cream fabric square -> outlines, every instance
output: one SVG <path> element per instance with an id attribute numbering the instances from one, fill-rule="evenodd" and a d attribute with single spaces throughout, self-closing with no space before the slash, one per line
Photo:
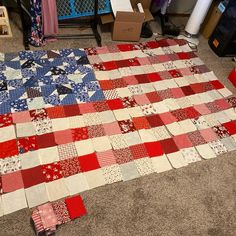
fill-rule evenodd
<path id="1" fill-rule="evenodd" d="M 128 76 L 133 75 L 133 72 L 130 67 L 122 67 L 124 68 L 119 68 L 118 70 L 120 74 L 121 77 L 125 77 Z"/>
<path id="2" fill-rule="evenodd" d="M 144 72 L 144 74 L 154 73 L 153 72 L 155 71 L 153 66 L 151 65 L 143 65 L 142 68 Z"/>
<path id="3" fill-rule="evenodd" d="M 202 76 L 206 77 L 205 81 L 211 81 L 218 80 L 218 78 L 216 76 L 213 71 L 209 71 L 211 72 L 207 72 L 203 74 L 202 75 Z M 198 74 L 200 75 L 202 74 Z"/>
<path id="4" fill-rule="evenodd" d="M 113 58 L 113 54 L 109 53 L 103 53 L 105 54 L 100 53 L 99 56 L 103 62 L 105 62 L 115 60 Z"/>
<path id="5" fill-rule="evenodd" d="M 216 90 L 213 90 L 205 92 L 213 99 L 211 100 L 217 100 L 222 98 L 222 95 Z"/>
<path id="6" fill-rule="evenodd" d="M 120 166 L 123 178 L 123 181 L 127 181 L 140 177 L 140 175 L 136 166 L 134 162 L 130 162 L 122 164 Z"/>
<path id="7" fill-rule="evenodd" d="M 196 127 L 190 119 L 185 119 L 187 120 L 179 121 L 178 124 L 179 124 L 182 131 L 182 133 L 187 133 L 192 132 L 198 129 Z"/>
<path id="8" fill-rule="evenodd" d="M 69 196 L 69 192 L 66 186 L 65 181 L 64 179 L 59 179 L 48 183 L 46 183 L 46 187 L 48 195 L 49 202 L 50 201 L 55 201 L 59 199 L 64 198 L 68 196 Z"/>
<path id="9" fill-rule="evenodd" d="M 101 120 L 102 123 L 104 124 L 108 123 L 112 123 L 112 122 L 116 121 L 116 119 L 113 112 L 111 111 L 104 111 L 99 113 Z"/>
<path id="10" fill-rule="evenodd" d="M 153 66 L 156 72 L 166 71 L 164 70 L 166 70 L 165 66 L 161 63 L 157 63 L 159 64 L 153 64 Z"/>
<path id="11" fill-rule="evenodd" d="M 209 95 L 207 94 L 209 93 L 203 93 L 199 94 L 199 96 L 201 100 L 202 104 L 206 104 L 207 103 L 212 102 L 215 100 Z"/>
<path id="12" fill-rule="evenodd" d="M 142 158 L 135 160 L 134 161 L 134 162 L 137 168 L 140 175 L 143 176 L 148 175 L 154 172 L 154 169 L 151 158 L 145 157 L 146 158 Z"/>
<path id="13" fill-rule="evenodd" d="M 191 84 L 194 84 L 198 83 L 198 82 L 197 78 L 193 75 L 190 76 L 185 76 L 185 78 L 191 86 Z"/>
<path id="14" fill-rule="evenodd" d="M 124 52 L 112 52 L 112 53 L 113 60 L 117 61 L 115 60 L 121 60 L 125 59 L 123 55 L 123 53 Z M 124 55 L 125 55 L 129 56 L 128 55 L 127 53 L 125 54 Z M 126 58 L 129 59 L 129 58 L 130 57 Z"/>
<path id="15" fill-rule="evenodd" d="M 48 198 L 46 189 L 46 185 L 43 183 L 41 184 L 39 184 L 26 189 L 25 188 L 25 192 L 29 208 L 30 208 L 41 205 L 42 204 L 48 202 L 49 199 Z"/>
<path id="16" fill-rule="evenodd" d="M 123 108 L 123 109 L 114 110 L 113 112 L 116 119 L 117 120 L 119 121 L 131 119 L 130 118 L 129 112 L 127 108 Z"/>
<path id="17" fill-rule="evenodd" d="M 32 136 L 36 134 L 34 126 L 32 122 L 28 122 L 24 123 L 17 123 L 16 126 L 16 131 L 17 137 L 25 137 Z"/>
<path id="18" fill-rule="evenodd" d="M 141 138 L 142 142 L 146 143 L 147 142 L 152 142 L 157 141 L 157 139 L 151 130 L 143 129 L 138 131 Z"/>
<path id="19" fill-rule="evenodd" d="M 101 118 L 99 114 L 99 113 L 96 112 L 94 113 L 83 114 L 83 118 L 86 126 L 88 126 L 97 125 L 102 123 Z"/>
<path id="20" fill-rule="evenodd" d="M 53 132 L 56 132 L 57 131 L 70 129 L 70 120 L 67 118 L 58 118 L 56 119 L 51 119 L 53 130 Z"/>
<path id="21" fill-rule="evenodd" d="M 202 144 L 204 145 L 200 145 L 195 147 L 200 155 L 203 159 L 208 159 L 215 158 L 216 156 L 214 152 L 209 145 L 210 144 Z"/>
<path id="22" fill-rule="evenodd" d="M 222 96 L 226 98 L 232 95 L 232 93 L 229 89 L 225 88 L 220 89 L 218 90 Z"/>
<path id="23" fill-rule="evenodd" d="M 2 201 L 2 197 L 0 195 L 0 217 L 4 215 Z"/>
<path id="24" fill-rule="evenodd" d="M 155 90 L 155 89 L 151 83 L 146 83 L 148 84 L 141 84 L 141 87 L 144 93 L 148 93 L 156 91 Z"/>
<path id="25" fill-rule="evenodd" d="M 76 128 L 85 127 L 85 123 L 82 115 L 78 115 L 80 116 L 73 116 L 69 118 L 69 125 L 71 129 L 74 128 Z"/>
<path id="26" fill-rule="evenodd" d="M 121 78 L 121 75 L 118 69 L 116 69 L 114 70 L 108 71 L 108 75 L 110 80 L 115 80 L 113 79 Z"/>
<path id="27" fill-rule="evenodd" d="M 28 207 L 26 200 L 25 191 L 24 189 L 20 189 L 13 192 L 7 193 L 2 195 L 2 203 L 4 215 L 6 215 L 17 211 Z"/>
<path id="28" fill-rule="evenodd" d="M 174 52 L 177 53 L 182 52 L 183 49 L 181 49 L 183 48 L 178 45 L 173 45 L 168 47 Z M 188 50 L 192 51 L 193 50 L 189 47 L 188 46 Z"/>
<path id="29" fill-rule="evenodd" d="M 178 103 L 176 103 L 176 100 L 172 98 L 168 98 L 170 99 L 166 99 L 165 98 L 164 103 L 169 110 L 171 111 L 180 109 L 180 105 L 179 107 Z"/>
<path id="30" fill-rule="evenodd" d="M 89 189 L 92 189 L 97 187 L 102 186 L 106 184 L 105 179 L 103 173 L 101 169 L 97 169 L 95 170 L 89 171 L 84 173 L 85 176 L 88 183 Z"/>
<path id="31" fill-rule="evenodd" d="M 172 167 L 169 162 L 166 156 L 167 155 L 164 155 L 162 156 L 151 158 L 152 164 L 155 172 L 159 173 L 167 171 L 172 169 Z"/>
<path id="32" fill-rule="evenodd" d="M 93 143 L 91 139 L 87 139 L 89 140 L 84 140 L 76 142 L 75 143 L 76 149 L 79 156 L 81 156 L 92 153 L 94 152 L 94 148 Z"/>
<path id="33" fill-rule="evenodd" d="M 118 96 L 122 98 L 127 97 L 133 96 L 132 95 L 132 94 L 128 88 L 126 87 L 124 88 L 117 88 L 116 90 L 118 94 Z"/>
<path id="34" fill-rule="evenodd" d="M 43 149 L 39 149 L 38 152 L 39 157 L 40 161 L 41 164 L 44 165 L 42 164 L 47 164 L 59 161 L 60 160 L 59 157 L 58 149 L 55 145 L 54 147 L 51 147 Z M 27 163 L 28 165 L 28 162 Z"/>
<path id="35" fill-rule="evenodd" d="M 129 146 L 131 146 L 142 143 L 141 139 L 138 132 L 136 131 L 132 132 L 130 132 L 123 135 L 124 138 L 126 142 Z"/>
<path id="36" fill-rule="evenodd" d="M 170 133 L 175 136 L 178 135 L 182 134 L 183 132 L 180 125 L 179 126 L 178 122 L 174 122 L 170 124 L 167 124 L 166 126 L 167 128 Z"/>
<path id="37" fill-rule="evenodd" d="M 153 107 L 154 107 L 158 115 L 159 114 L 164 113 L 169 111 L 169 108 L 166 106 L 164 101 L 160 101 L 162 102 L 153 103 Z"/>
<path id="38" fill-rule="evenodd" d="M 224 111 L 221 111 L 216 113 L 215 114 L 216 119 L 221 123 L 221 124 L 229 122 L 231 120 L 226 114 Z"/>
<path id="39" fill-rule="evenodd" d="M 204 63 L 200 58 L 196 57 L 197 58 L 193 58 L 191 59 L 195 65 L 200 66 L 200 65 L 204 65 Z"/>
<path id="40" fill-rule="evenodd" d="M 29 152 L 21 154 L 19 156 L 22 168 L 23 169 L 27 169 L 35 167 L 40 165 L 39 151 L 32 151 L 34 152 Z"/>
<path id="41" fill-rule="evenodd" d="M 128 108 L 129 113 L 132 118 L 137 117 L 142 117 L 143 116 L 142 109 L 138 106 L 136 107 L 134 107 Z"/>
<path id="42" fill-rule="evenodd" d="M 109 80 L 109 76 L 107 72 L 105 71 L 95 71 L 95 75 L 97 80 Z"/>
<path id="43" fill-rule="evenodd" d="M 113 165 L 105 167 L 102 168 L 102 171 L 106 184 L 109 184 L 122 181 L 123 180 L 121 170 L 119 165 L 118 164 L 114 164 L 116 165 Z"/>
<path id="44" fill-rule="evenodd" d="M 167 154 L 167 156 L 171 164 L 174 168 L 180 168 L 188 165 L 188 164 L 184 158 L 181 152 L 179 151 L 180 152 L 170 153 L 172 154 Z"/>
<path id="45" fill-rule="evenodd" d="M 144 74 L 144 70 L 143 70 L 142 66 L 134 66 L 130 67 L 130 68 L 132 72 L 132 75 L 139 75 Z"/>
<path id="46" fill-rule="evenodd" d="M 201 161 L 200 155 L 198 153 L 194 147 L 190 147 L 192 148 L 186 148 L 181 150 L 181 152 L 185 160 L 188 164 L 196 162 Z"/>
<path id="47" fill-rule="evenodd" d="M 181 48 L 183 52 L 192 52 L 192 49 L 188 46 L 190 45 L 185 44 L 179 47 Z"/>
<path id="48" fill-rule="evenodd" d="M 188 86 L 189 84 L 187 80 L 183 77 L 184 78 L 179 78 L 175 79 L 175 81 L 179 87 Z"/>
<path id="49" fill-rule="evenodd" d="M 64 179 L 65 181 L 66 186 L 69 191 L 69 192 L 71 196 L 85 191 L 89 189 L 89 187 L 86 179 L 84 174 L 82 173 L 77 174 L 72 176 L 70 176 Z"/>
<path id="50" fill-rule="evenodd" d="M 191 104 L 193 105 L 197 105 L 202 104 L 202 102 L 200 96 L 197 94 L 193 94 L 195 95 L 188 96 L 188 98 Z"/>
<path id="51" fill-rule="evenodd" d="M 93 137 L 92 142 L 93 146 L 95 151 L 100 152 L 108 150 L 112 148 L 110 142 L 109 138 L 105 136 L 102 137 L 94 138 Z"/>
<path id="52" fill-rule="evenodd" d="M 179 98 L 175 100 L 177 103 L 182 109 L 185 108 L 192 106 L 192 104 L 191 103 L 187 97 L 181 97 L 183 98 Z"/>
<path id="53" fill-rule="evenodd" d="M 115 135 L 109 136 L 109 140 L 114 150 L 115 149 L 120 149 L 128 147 L 128 145 L 125 139 L 125 136 L 121 134 L 117 134 L 119 135 Z"/>
<path id="54" fill-rule="evenodd" d="M 152 83 L 156 91 L 160 91 L 165 90 L 168 88 L 165 82 L 166 81 L 156 81 L 158 82 L 154 82 Z"/>
<path id="55" fill-rule="evenodd" d="M 177 88 L 178 86 L 174 79 L 167 79 L 169 80 L 165 80 L 165 83 L 166 87 L 171 89 L 172 88 Z"/>
<path id="56" fill-rule="evenodd" d="M 193 76 L 197 79 L 198 83 L 203 83 L 209 81 L 209 77 L 204 74 L 196 74 Z"/>
<path id="57" fill-rule="evenodd" d="M 0 142 L 4 142 L 10 140 L 17 138 L 16 137 L 15 129 L 14 125 L 12 125 L 5 127 L 1 128 L 0 137 Z"/>
<path id="58" fill-rule="evenodd" d="M 208 125 L 211 127 L 215 126 L 220 125 L 220 124 L 215 115 L 216 114 L 207 114 L 209 115 L 204 115 L 204 117 Z"/>
<path id="59" fill-rule="evenodd" d="M 224 111 L 228 118 L 233 119 L 231 120 L 236 120 L 236 112 L 235 108 L 229 108 L 231 109 L 224 110 Z"/>
<path id="60" fill-rule="evenodd" d="M 151 129 L 152 132 L 155 136 L 157 140 L 162 140 L 167 139 L 171 137 L 170 133 L 168 132 L 165 126 L 159 126 L 161 127 L 156 127 Z"/>
<path id="61" fill-rule="evenodd" d="M 185 62 L 184 64 L 183 60 L 175 60 L 177 61 L 173 61 L 173 64 L 177 67 L 175 68 L 180 69 L 181 67 L 181 69 L 186 67 Z"/>

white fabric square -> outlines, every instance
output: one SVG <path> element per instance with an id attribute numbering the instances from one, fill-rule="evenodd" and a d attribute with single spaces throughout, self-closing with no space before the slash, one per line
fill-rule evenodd
<path id="1" fill-rule="evenodd" d="M 76 149 L 79 156 L 84 156 L 82 155 L 90 154 L 94 152 L 94 148 L 93 143 L 91 139 L 87 139 L 89 140 L 84 140 L 76 142 L 75 143 Z"/>
<path id="2" fill-rule="evenodd" d="M 17 138 L 16 137 L 15 129 L 14 125 L 12 125 L 5 127 L 1 128 L 0 137 L 0 142 L 4 142 L 10 140 Z"/>
<path id="3" fill-rule="evenodd" d="M 13 192 L 7 193 L 2 195 L 2 203 L 4 215 L 6 215 L 17 211 L 28 207 L 26 200 L 25 191 L 24 189 L 20 189 Z"/>
<path id="4" fill-rule="evenodd" d="M 153 103 L 153 107 L 154 107 L 158 115 L 159 114 L 164 113 L 169 111 L 169 108 L 166 106 L 164 101 L 160 101 L 162 102 Z"/>
<path id="5" fill-rule="evenodd" d="M 181 152 L 185 160 L 188 164 L 193 163 L 199 161 L 201 161 L 201 159 L 198 153 L 194 147 L 190 147 L 192 148 L 186 148 L 181 150 Z"/>
<path id="6" fill-rule="evenodd" d="M 99 114 L 99 113 L 96 112 L 94 113 L 83 114 L 83 117 L 85 125 L 88 126 L 97 125 L 102 123 L 101 118 Z"/>
<path id="7" fill-rule="evenodd" d="M 41 165 L 42 164 L 47 164 L 59 161 L 60 160 L 59 157 L 58 149 L 55 145 L 54 147 L 51 147 L 43 149 L 39 149 L 38 152 L 39 157 Z M 27 163 L 28 165 L 28 162 Z"/>
<path id="8" fill-rule="evenodd" d="M 165 82 L 166 81 L 156 81 L 158 82 L 153 82 L 153 85 L 156 91 L 160 91 L 165 90 L 168 88 Z"/>
<path id="9" fill-rule="evenodd" d="M 164 65 L 160 63 L 158 64 L 153 64 L 153 66 L 156 72 L 165 71 L 166 69 Z"/>
<path id="10" fill-rule="evenodd" d="M 132 118 L 137 117 L 142 117 L 143 116 L 142 109 L 138 106 L 136 107 L 134 107 L 128 108 L 129 113 Z"/>
<path id="11" fill-rule="evenodd" d="M 43 183 L 41 184 L 39 184 L 26 189 L 25 188 L 25 192 L 29 208 L 30 208 L 41 205 L 42 204 L 48 202 L 49 199 L 48 198 L 45 184 Z"/>
<path id="12" fill-rule="evenodd" d="M 188 165 L 188 164 L 184 158 L 181 152 L 179 151 L 180 152 L 170 153 L 172 154 L 167 154 L 167 156 L 171 164 L 174 168 L 180 168 Z"/>
<path id="13" fill-rule="evenodd" d="M 187 97 L 181 97 L 183 98 L 179 98 L 175 100 L 177 103 L 182 109 L 185 108 L 192 106 L 192 104 L 191 103 Z"/>
<path id="14" fill-rule="evenodd" d="M 199 145 L 195 147 L 199 153 L 202 158 L 204 159 L 208 159 L 215 158 L 216 156 L 215 154 L 209 145 L 210 144 L 202 144 L 204 145 Z"/>
<path id="15" fill-rule="evenodd" d="M 192 95 L 188 96 L 188 98 L 191 104 L 193 105 L 197 105 L 202 104 L 202 102 L 200 96 L 197 94 Z"/>
<path id="16" fill-rule="evenodd" d="M 148 93 L 156 91 L 155 90 L 155 89 L 152 85 L 151 83 L 146 83 L 148 84 L 141 84 L 141 87 L 144 93 Z"/>
<path id="17" fill-rule="evenodd" d="M 209 126 L 205 118 L 203 117 L 205 116 L 201 116 L 195 119 L 192 119 L 193 124 L 195 125 L 198 130 L 201 130 L 209 128 Z"/>
<path id="18" fill-rule="evenodd" d="M 82 115 L 78 115 L 80 116 L 73 116 L 69 118 L 69 125 L 71 129 L 74 128 L 86 127 L 85 126 L 84 120 Z"/>
<path id="19" fill-rule="evenodd" d="M 144 74 L 146 74 L 153 73 L 155 71 L 152 65 L 143 65 L 142 68 L 144 72 Z"/>
<path id="20" fill-rule="evenodd" d="M 199 83 L 198 82 L 197 78 L 193 75 L 190 76 L 185 76 L 184 78 L 187 80 L 190 85 L 193 84 Z"/>
<path id="21" fill-rule="evenodd" d="M 211 100 L 215 100 L 222 99 L 222 95 L 216 90 L 212 90 L 205 92 L 213 99 Z"/>
<path id="22" fill-rule="evenodd" d="M 56 119 L 51 119 L 53 130 L 53 132 L 56 132 L 57 131 L 70 129 L 70 120 L 67 118 L 58 118 Z"/>
<path id="23" fill-rule="evenodd" d="M 115 164 L 116 165 L 113 165 L 105 167 L 102 168 L 103 175 L 105 180 L 106 184 L 109 184 L 122 181 L 123 180 L 121 170 L 119 165 Z"/>
<path id="24" fill-rule="evenodd" d="M 34 152 L 29 152 L 21 154 L 19 156 L 22 168 L 23 169 L 27 169 L 35 167 L 40 165 L 41 163 L 40 164 L 39 152 L 37 151 L 32 151 Z"/>
<path id="25" fill-rule="evenodd" d="M 112 111 L 105 111 L 98 113 L 100 114 L 101 122 L 104 124 L 108 123 L 112 123 L 112 122 L 116 121 L 114 114 Z"/>
<path id="26" fill-rule="evenodd" d="M 179 122 L 174 122 L 170 124 L 167 124 L 166 126 L 167 128 L 170 133 L 175 136 L 178 135 L 182 134 L 184 132 L 181 130 L 181 126 L 177 123 Z"/>
<path id="27" fill-rule="evenodd" d="M 147 157 L 143 158 L 142 158 L 135 160 L 134 161 L 134 162 L 138 170 L 138 171 L 142 177 L 143 176 L 148 175 L 154 172 L 154 169 L 151 159 Z"/>
<path id="28" fill-rule="evenodd" d="M 16 131 L 17 137 L 25 137 L 32 136 L 36 134 L 34 126 L 32 122 L 28 122 L 24 123 L 17 123 L 16 126 Z"/>
<path id="29" fill-rule="evenodd" d="M 95 71 L 95 75 L 97 80 L 109 80 L 109 76 L 107 72 L 105 71 Z"/>
<path id="30" fill-rule="evenodd" d="M 152 133 L 154 134 L 157 140 L 162 140 L 170 138 L 171 136 L 170 134 L 165 127 L 166 126 L 159 126 L 161 127 L 156 127 L 151 129 Z"/>
<path id="31" fill-rule="evenodd" d="M 178 122 L 182 131 L 182 133 L 186 133 L 193 132 L 193 131 L 197 130 L 196 126 L 195 126 L 191 120 L 192 119 L 185 119 L 187 120 L 183 120 Z"/>
<path id="32" fill-rule="evenodd" d="M 235 108 L 229 108 L 231 109 L 224 110 L 224 111 L 228 118 L 233 119 L 231 120 L 236 120 L 236 113 Z"/>
<path id="33" fill-rule="evenodd" d="M 142 66 L 134 66 L 130 67 L 130 68 L 132 72 L 132 75 L 139 75 L 144 74 L 144 70 L 143 70 Z"/>
<path id="34" fill-rule="evenodd" d="M 177 88 L 178 86 L 174 79 L 167 79 L 169 80 L 165 80 L 165 83 L 166 87 L 171 89 L 172 88 Z"/>
<path id="35" fill-rule="evenodd" d="M 202 104 L 206 104 L 207 103 L 212 102 L 215 100 L 207 93 L 203 93 L 199 94 L 199 96 L 201 100 Z"/>
<path id="36" fill-rule="evenodd" d="M 123 136 L 125 140 L 129 147 L 130 146 L 136 145 L 142 143 L 141 139 L 138 132 L 136 131 L 132 132 L 130 132 L 123 135 Z"/>
<path id="37" fill-rule="evenodd" d="M 224 111 L 220 111 L 220 112 L 215 113 L 215 116 L 218 122 L 219 121 L 221 124 L 229 122 L 231 120 L 226 114 Z"/>
<path id="38" fill-rule="evenodd" d="M 118 96 L 122 98 L 127 97 L 133 96 L 132 95 L 132 94 L 128 88 L 126 87 L 124 88 L 117 88 L 116 90 L 118 94 Z"/>
<path id="39" fill-rule="evenodd" d="M 143 129 L 138 131 L 140 136 L 143 143 L 150 142 L 158 141 L 157 140 L 155 136 L 151 130 Z"/>
<path id="40" fill-rule="evenodd" d="M 48 183 L 46 183 L 46 187 L 48 195 L 49 202 L 50 201 L 55 201 L 59 199 L 64 198 L 68 196 L 69 196 L 69 192 L 66 186 L 65 181 L 64 179 L 59 179 Z"/>
<path id="41" fill-rule="evenodd" d="M 68 190 L 71 196 L 85 191 L 89 189 L 89 187 L 86 179 L 84 174 L 82 173 L 78 173 L 80 174 L 73 175 L 68 177 L 64 179 Z"/>
<path id="42" fill-rule="evenodd" d="M 129 163 L 121 164 L 120 166 L 123 178 L 123 181 L 127 181 L 140 177 L 140 175 L 136 166 L 134 162 L 127 162 Z"/>
<path id="43" fill-rule="evenodd" d="M 176 100 L 172 98 L 168 98 L 170 99 L 166 99 L 165 98 L 164 103 L 169 110 L 171 111 L 180 109 L 180 105 L 179 107 L 178 103 L 176 103 Z"/>
<path id="44" fill-rule="evenodd" d="M 151 158 L 152 164 L 155 172 L 159 173 L 167 171 L 172 169 L 172 167 L 169 162 L 166 156 L 167 155 L 164 155 L 162 156 Z"/>
<path id="45" fill-rule="evenodd" d="M 109 150 L 112 148 L 110 142 L 109 138 L 105 136 L 101 137 L 94 138 L 92 139 L 92 143 L 95 151 L 100 152 L 104 151 Z"/>
<path id="46" fill-rule="evenodd" d="M 209 115 L 204 115 L 204 117 L 209 127 L 211 127 L 215 126 L 220 125 L 219 121 L 217 120 L 215 114 L 207 114 Z"/>
<path id="47" fill-rule="evenodd" d="M 220 89 L 218 90 L 222 96 L 226 98 L 232 95 L 232 93 L 229 89 L 225 88 Z"/>
<path id="48" fill-rule="evenodd" d="M 97 169 L 95 170 L 89 171 L 84 173 L 85 176 L 88 183 L 89 189 L 92 189 L 97 187 L 102 186 L 106 184 L 105 179 L 103 173 L 101 169 Z"/>
<path id="49" fill-rule="evenodd" d="M 100 52 L 99 56 L 103 62 L 106 62 L 114 60 L 113 59 L 113 54 L 109 53 L 103 53 L 105 54 L 101 53 Z"/>
<path id="50" fill-rule="evenodd" d="M 117 134 L 119 135 L 115 135 L 109 136 L 109 140 L 114 150 L 115 149 L 120 149 L 128 147 L 128 144 L 126 143 L 125 136 L 121 134 Z"/>
<path id="51" fill-rule="evenodd" d="M 110 80 L 115 80 L 113 79 L 121 78 L 121 75 L 118 69 L 116 69 L 114 70 L 108 71 L 108 75 Z"/>
<path id="52" fill-rule="evenodd" d="M 183 77 L 184 78 L 180 78 L 174 79 L 177 85 L 180 87 L 188 86 L 189 84 L 187 80 Z"/>
<path id="53" fill-rule="evenodd" d="M 177 69 L 184 68 L 186 67 L 184 62 L 182 61 L 184 60 L 175 60 L 177 61 L 173 61 L 173 63 Z"/>
<path id="54" fill-rule="evenodd" d="M 129 67 L 122 67 L 124 68 L 119 68 L 118 70 L 120 74 L 121 77 L 125 77 L 128 76 L 133 75 L 133 72 L 131 68 Z"/>
<path id="55" fill-rule="evenodd" d="M 120 121 L 125 120 L 131 119 L 130 118 L 129 112 L 127 108 L 123 108 L 123 109 L 114 110 L 113 112 L 115 116 L 116 120 Z"/>
<path id="56" fill-rule="evenodd" d="M 181 49 L 183 48 L 178 45 L 172 45 L 168 47 L 174 52 L 177 53 L 182 52 L 183 49 Z M 192 50 L 189 46 L 190 51 L 192 51 Z"/>

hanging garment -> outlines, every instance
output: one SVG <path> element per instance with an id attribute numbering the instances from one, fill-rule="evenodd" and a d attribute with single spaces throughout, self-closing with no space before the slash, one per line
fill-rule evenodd
<path id="1" fill-rule="evenodd" d="M 49 37 L 53 37 L 57 35 L 58 33 L 58 22 L 57 9 L 56 0 L 43 0 L 42 3 L 42 16 L 43 30 L 43 34 L 45 38 Z"/>
<path id="2" fill-rule="evenodd" d="M 41 6 L 42 0 L 30 0 L 30 5 L 31 23 L 31 31 L 29 39 L 29 43 L 34 46 L 39 47 L 44 45 L 44 39 L 42 29 L 42 10 Z"/>

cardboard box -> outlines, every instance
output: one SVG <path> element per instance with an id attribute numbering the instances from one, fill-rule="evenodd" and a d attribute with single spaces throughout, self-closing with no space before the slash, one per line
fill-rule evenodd
<path id="1" fill-rule="evenodd" d="M 116 19 L 112 14 L 106 14 L 101 16 L 101 20 L 102 24 L 106 24 L 111 23 L 112 25 L 112 39 L 118 41 L 139 41 L 142 27 L 142 24 L 153 19 L 153 17 L 149 9 L 151 4 L 151 0 L 131 0 L 131 4 L 133 8 L 134 12 L 124 12 L 118 11 L 116 15 Z M 143 7 L 144 11 L 144 13 L 139 12 L 137 6 L 138 3 L 141 3 Z"/>
<path id="2" fill-rule="evenodd" d="M 0 6 L 0 38 L 12 37 L 12 33 L 11 29 L 8 15 L 7 10 L 5 7 Z"/>

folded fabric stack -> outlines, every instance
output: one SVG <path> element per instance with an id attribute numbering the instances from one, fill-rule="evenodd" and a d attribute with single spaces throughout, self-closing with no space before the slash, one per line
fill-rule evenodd
<path id="1" fill-rule="evenodd" d="M 43 204 L 44 205 L 39 206 L 33 211 L 32 215 L 32 219 L 34 224 L 35 230 L 37 235 L 50 235 L 54 233 L 55 233 L 57 226 L 64 224 L 68 222 L 81 216 L 86 214 L 86 210 L 82 199 L 79 195 L 71 197 L 70 197 L 63 200 L 59 200 L 55 202 Z"/>

